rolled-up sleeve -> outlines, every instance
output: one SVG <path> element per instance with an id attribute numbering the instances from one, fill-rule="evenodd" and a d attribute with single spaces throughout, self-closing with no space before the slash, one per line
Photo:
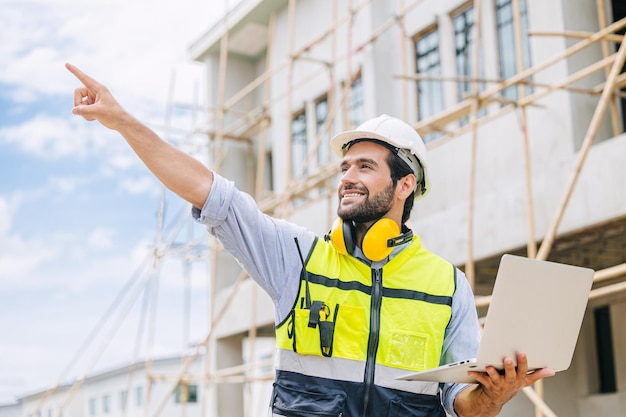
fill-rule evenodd
<path id="1" fill-rule="evenodd" d="M 463 272 L 457 269 L 456 280 L 456 288 L 452 303 L 452 318 L 446 330 L 442 355 L 440 364 L 442 365 L 476 357 L 480 339 L 480 331 L 473 293 Z M 445 383 L 442 387 L 442 403 L 447 413 L 453 417 L 457 417 L 454 408 L 454 401 L 456 397 L 469 384 Z"/>
<path id="2" fill-rule="evenodd" d="M 214 173 L 214 179 L 210 193 L 202 209 L 192 207 L 192 215 L 195 220 L 209 228 L 215 227 L 225 220 L 228 214 L 228 209 L 232 200 L 235 190 L 234 183 L 226 180 L 222 177 Z"/>

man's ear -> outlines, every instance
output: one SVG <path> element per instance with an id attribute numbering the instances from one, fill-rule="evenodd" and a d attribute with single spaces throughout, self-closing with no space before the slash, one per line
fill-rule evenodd
<path id="1" fill-rule="evenodd" d="M 415 175 L 411 173 L 399 179 L 397 185 L 396 190 L 400 198 L 405 199 L 409 197 L 414 190 L 416 183 L 416 179 Z"/>

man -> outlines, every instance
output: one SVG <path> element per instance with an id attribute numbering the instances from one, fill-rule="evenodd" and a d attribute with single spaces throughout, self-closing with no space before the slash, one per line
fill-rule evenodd
<path id="1" fill-rule="evenodd" d="M 366 122 L 355 131 L 344 132 L 331 139 L 331 146 L 341 157 L 341 178 L 338 188 L 338 220 L 326 239 L 318 239 L 308 229 L 261 214 L 252 198 L 192 158 L 168 144 L 123 109 L 105 87 L 68 63 L 67 68 L 85 85 L 75 90 L 73 113 L 119 132 L 150 170 L 166 186 L 193 205 L 193 216 L 207 228 L 271 297 L 275 305 L 278 363 L 271 405 L 274 416 L 444 416 L 494 416 L 518 390 L 554 373 L 546 368 L 527 375 L 527 358 L 521 352 L 515 361 L 505 358 L 503 375 L 491 368 L 485 373 L 469 373 L 477 379 L 478 385 L 422 383 L 396 380 L 397 376 L 476 355 L 479 333 L 473 295 L 462 272 L 422 247 L 418 238 L 405 226 L 415 198 L 426 194 L 428 187 L 425 147 L 415 130 L 400 120 L 384 115 Z"/>

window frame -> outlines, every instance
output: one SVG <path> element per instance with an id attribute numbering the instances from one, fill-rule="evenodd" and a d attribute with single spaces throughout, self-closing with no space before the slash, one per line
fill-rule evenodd
<path id="1" fill-rule="evenodd" d="M 412 37 L 415 67 L 415 73 L 419 75 L 429 76 L 430 75 L 442 76 L 442 64 L 440 42 L 441 41 L 439 24 L 433 23 L 422 30 Z M 423 120 L 433 116 L 445 110 L 445 104 L 444 89 L 440 80 L 418 79 L 416 82 L 416 98 L 417 116 L 418 120 Z M 441 133 L 435 132 L 421 136 L 425 143 L 431 142 L 441 136 Z M 421 65 L 422 60 L 433 61 L 433 55 L 436 62 L 433 66 L 432 62 L 426 66 Z M 431 37 L 435 37 L 433 41 Z M 421 45 L 425 45 L 423 49 Z"/>

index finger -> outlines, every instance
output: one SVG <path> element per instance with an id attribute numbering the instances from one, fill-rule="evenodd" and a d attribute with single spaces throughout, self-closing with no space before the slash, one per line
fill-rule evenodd
<path id="1" fill-rule="evenodd" d="M 100 86 L 100 84 L 92 78 L 83 72 L 75 66 L 69 63 L 65 63 L 65 67 L 81 81 L 85 87 L 90 88 L 96 88 Z"/>

